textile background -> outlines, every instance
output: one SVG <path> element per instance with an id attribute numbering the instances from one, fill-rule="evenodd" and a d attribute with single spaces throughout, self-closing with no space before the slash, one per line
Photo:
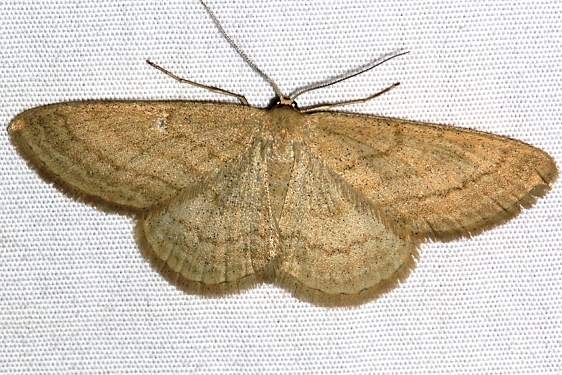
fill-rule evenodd
<path id="1" fill-rule="evenodd" d="M 39 178 L 16 153 L 3 129 L 0 133 L 0 370 L 4 374 L 234 373 L 529 374 L 562 374 L 562 183 L 557 183 L 551 193 L 509 223 L 471 239 L 423 245 L 416 270 L 401 286 L 376 300 L 351 309 L 327 309 L 302 302 L 276 286 L 266 284 L 236 295 L 213 299 L 183 293 L 168 282 L 146 262 L 134 241 L 132 219 L 76 202 Z M 319 1 L 291 0 L 280 2 L 239 1 L 208 1 L 230 36 L 285 92 L 354 68 L 391 51 L 406 49 L 412 52 L 356 78 L 302 97 L 300 105 L 365 96 L 397 80 L 402 86 L 372 102 L 345 109 L 467 127 L 520 139 L 548 151 L 562 166 L 562 5 L 558 0 L 529 1 Z M 146 57 L 187 78 L 244 94 L 253 106 L 264 107 L 274 93 L 231 49 L 197 1 L 42 1 L 0 1 L 0 122 L 4 130 L 13 116 L 30 107 L 58 101 L 105 98 L 230 100 L 225 97 L 177 83 L 144 63 Z"/>

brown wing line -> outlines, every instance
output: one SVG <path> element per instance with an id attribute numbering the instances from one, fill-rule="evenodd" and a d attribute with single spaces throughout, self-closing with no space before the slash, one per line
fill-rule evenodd
<path id="1" fill-rule="evenodd" d="M 243 283 L 247 283 L 252 279 L 259 280 L 263 278 L 270 260 L 276 250 L 277 236 L 268 203 L 266 155 L 262 153 L 263 145 L 262 140 L 257 140 L 247 153 L 215 174 L 196 189 L 181 193 L 161 207 L 153 207 L 143 218 L 143 235 L 155 254 L 172 269 L 183 277 L 185 282 L 195 287 L 199 283 L 204 290 L 208 285 L 217 290 L 231 290 L 226 284 L 238 285 L 242 279 L 248 279 Z"/>
<path id="2" fill-rule="evenodd" d="M 93 197 L 117 206 L 134 209 L 145 208 L 169 199 L 179 191 L 195 184 L 211 171 L 221 167 L 248 149 L 262 121 L 263 110 L 240 105 L 199 102 L 175 101 L 83 101 L 52 104 L 31 109 L 20 114 L 11 123 L 9 129 L 14 144 L 31 165 L 45 177 L 65 187 L 67 191 L 84 198 Z"/>
<path id="3" fill-rule="evenodd" d="M 306 148 L 299 145 L 295 150 L 295 162 L 282 214 L 278 225 L 282 249 L 277 261 L 276 280 L 302 298 L 323 304 L 332 305 L 359 303 L 386 291 L 404 277 L 413 266 L 413 259 L 416 254 L 417 241 L 402 237 L 390 229 L 379 219 L 369 203 L 360 194 L 309 152 Z"/>
<path id="4" fill-rule="evenodd" d="M 460 186 L 447 187 L 440 190 L 429 191 L 416 195 L 415 197 L 411 196 L 401 195 L 395 196 L 389 204 L 403 202 L 407 202 L 411 200 L 421 200 L 439 195 L 445 195 L 450 192 L 456 190 L 463 190 L 467 182 L 463 182 Z M 501 163 L 506 161 L 499 159 L 490 170 L 480 171 L 474 174 L 474 182 L 486 176 L 492 175 L 500 167 Z M 344 138 L 351 140 L 365 147 L 369 147 L 369 145 L 356 137 L 354 137 L 344 134 L 338 133 L 337 128 L 333 133 Z M 393 149 L 387 150 L 376 149 L 377 157 L 393 157 Z M 448 150 L 444 147 L 439 146 L 435 146 L 435 149 L 451 155 L 456 154 L 457 158 L 462 156 L 454 151 Z M 400 157 L 399 155 L 395 155 L 406 167 L 415 168 L 415 163 Z M 421 141 L 416 143 L 422 145 Z"/>
<path id="5" fill-rule="evenodd" d="M 550 156 L 538 149 L 519 141 L 487 133 L 441 125 L 429 124 L 389 118 L 338 113 L 319 113 L 310 116 L 307 143 L 312 152 L 352 186 L 367 197 L 379 213 L 401 233 L 409 233 L 421 238 L 452 239 L 462 236 L 469 236 L 504 222 L 519 213 L 522 207 L 528 207 L 548 191 L 558 173 L 554 162 Z"/>

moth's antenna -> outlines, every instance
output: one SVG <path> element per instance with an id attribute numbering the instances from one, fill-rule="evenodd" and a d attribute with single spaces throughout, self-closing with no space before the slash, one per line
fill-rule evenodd
<path id="1" fill-rule="evenodd" d="M 371 70 L 380 65 L 390 60 L 403 55 L 409 53 L 409 51 L 402 51 L 388 55 L 382 59 L 378 59 L 373 61 L 369 63 L 365 66 L 359 69 L 335 78 L 322 82 L 318 83 L 296 90 L 288 96 L 293 100 L 301 95 L 307 92 L 327 87 L 351 78 Z"/>
<path id="2" fill-rule="evenodd" d="M 207 6 L 203 0 L 200 0 L 200 2 L 205 9 L 215 25 L 224 38 L 226 39 L 231 46 L 242 58 L 250 67 L 266 81 L 270 84 L 273 89 L 275 93 L 281 100 L 286 99 L 286 97 L 281 91 L 277 84 L 255 65 L 255 64 L 237 45 L 232 39 L 226 32 L 223 28 L 218 19 L 212 10 Z"/>

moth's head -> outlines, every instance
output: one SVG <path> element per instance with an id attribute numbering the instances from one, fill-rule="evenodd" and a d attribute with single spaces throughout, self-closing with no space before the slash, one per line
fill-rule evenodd
<path id="1" fill-rule="evenodd" d="M 292 108 L 296 110 L 299 110 L 298 106 L 294 99 L 290 97 L 286 96 L 281 96 L 281 97 L 276 95 L 276 96 L 271 99 L 267 108 L 270 109 L 281 107 L 288 107 Z"/>

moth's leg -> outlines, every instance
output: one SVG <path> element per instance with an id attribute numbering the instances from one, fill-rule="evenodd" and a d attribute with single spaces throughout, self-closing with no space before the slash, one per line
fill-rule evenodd
<path id="1" fill-rule="evenodd" d="M 353 99 L 349 100 L 331 103 L 320 103 L 306 107 L 300 109 L 301 112 L 315 112 L 322 111 L 332 108 L 330 107 L 338 106 L 354 104 L 364 103 L 384 94 L 394 88 L 400 85 L 397 82 L 376 93 L 364 98 Z"/>
<path id="2" fill-rule="evenodd" d="M 182 83 L 186 83 L 194 86 L 206 89 L 213 92 L 219 93 L 225 95 L 232 96 L 240 100 L 241 104 L 245 105 L 249 105 L 247 99 L 242 95 L 229 91 L 216 87 L 199 83 L 180 77 L 166 69 L 156 64 L 149 60 L 145 60 L 149 65 L 153 67 L 167 75 Z"/>

